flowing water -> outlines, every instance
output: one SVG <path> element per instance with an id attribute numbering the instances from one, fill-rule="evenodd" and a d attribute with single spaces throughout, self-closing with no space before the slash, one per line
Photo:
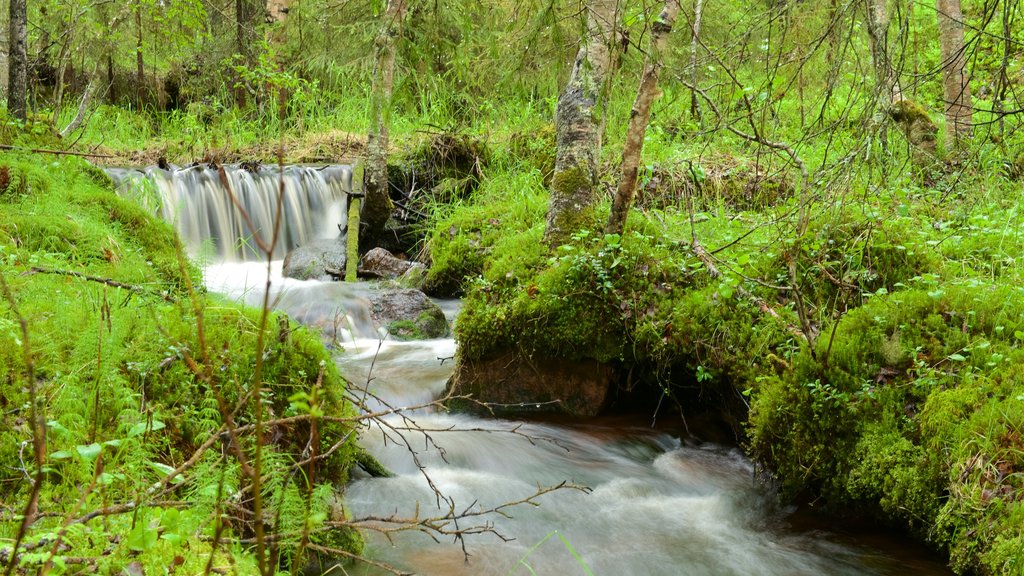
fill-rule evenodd
<path id="1" fill-rule="evenodd" d="M 466 531 L 463 539 L 409 530 L 386 537 L 368 530 L 368 553 L 378 561 L 422 574 L 451 575 L 559 574 L 634 575 L 857 575 L 950 574 L 943 566 L 919 548 L 879 530 L 850 529 L 818 519 L 779 506 L 771 493 L 756 480 L 752 465 L 736 448 L 699 442 L 677 431 L 654 431 L 632 420 L 595 420 L 583 422 L 517 421 L 452 414 L 427 407 L 410 409 L 362 431 L 360 442 L 396 475 L 388 479 L 356 475 L 345 496 L 351 517 L 443 518 L 452 510 L 471 513 L 457 522 L 439 521 L 446 531 Z M 322 331 L 342 373 L 374 399 L 367 408 L 423 406 L 442 395 L 453 370 L 454 340 L 393 342 L 371 325 L 367 297 L 375 286 L 281 279 L 279 260 L 269 268 L 273 304 L 298 320 Z M 268 273 L 266 265 L 250 262 L 225 262 L 205 268 L 207 288 L 259 306 Z M 184 207 L 189 216 L 167 215 L 182 230 L 208 230 L 183 221 L 220 211 L 179 198 L 195 193 L 174 188 L 177 197 L 160 185 L 164 206 Z M 201 181 L 207 191 L 211 175 L 205 169 L 189 175 L 157 174 L 154 179 Z M 347 567 L 348 573 L 378 574 L 376 567 Z M 532 499 L 539 487 L 569 485 Z M 477 513 L 528 498 L 529 502 L 482 514 Z M 458 303 L 443 302 L 448 315 L 456 315 Z M 294 228 L 315 227 L 305 220 Z"/>
<path id="2" fill-rule="evenodd" d="M 162 169 L 154 166 L 142 169 L 107 169 L 121 194 L 132 198 L 151 208 L 165 220 L 173 224 L 192 254 L 212 256 L 222 260 L 258 260 L 264 257 L 255 236 L 269 244 L 275 227 L 279 189 L 281 211 L 278 238 L 273 254 L 280 259 L 292 249 L 319 237 L 338 236 L 345 225 L 344 200 L 351 191 L 352 175 L 350 166 L 338 165 L 319 168 L 307 166 L 249 166 L 225 165 L 223 179 L 219 170 L 206 165 L 196 165 L 185 168 Z M 243 218 L 239 206 L 249 218 Z"/>
<path id="3" fill-rule="evenodd" d="M 373 558 L 419 574 L 452 575 L 554 574 L 565 575 L 862 575 L 949 574 L 942 564 L 903 538 L 859 528 L 845 535 L 840 524 L 825 532 L 823 522 L 779 506 L 771 493 L 755 479 L 753 466 L 736 448 L 698 442 L 679 432 L 654 431 L 630 419 L 578 422 L 518 421 L 449 414 L 428 407 L 410 410 L 362 432 L 361 443 L 397 476 L 371 479 L 357 473 L 345 496 L 352 517 L 444 517 L 450 509 L 478 511 L 529 498 L 541 487 L 567 482 L 587 490 L 566 487 L 517 506 L 446 525 L 448 529 L 484 530 L 457 542 L 451 537 L 407 531 L 388 538 L 368 531 L 369 551 Z M 413 342 L 392 342 L 370 324 L 367 295 L 375 286 L 281 279 L 276 264 L 271 275 L 275 305 L 294 317 L 325 330 L 325 340 L 333 342 L 337 364 L 347 378 L 379 399 L 368 408 L 421 406 L 442 395 L 453 370 L 454 340 L 448 339 Z M 220 264 L 207 269 L 208 287 L 255 304 L 260 301 L 267 272 L 264 264 Z M 348 573 L 385 574 L 369 566 Z M 453 316 L 458 304 L 442 303 Z"/>

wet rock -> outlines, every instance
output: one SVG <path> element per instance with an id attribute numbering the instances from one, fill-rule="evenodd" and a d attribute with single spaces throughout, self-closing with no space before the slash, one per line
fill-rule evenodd
<path id="1" fill-rule="evenodd" d="M 460 360 L 451 384 L 456 395 L 471 395 L 472 401 L 463 405 L 472 411 L 486 411 L 479 403 L 486 403 L 495 413 L 512 414 L 531 412 L 560 412 L 580 416 L 596 416 L 607 405 L 616 382 L 616 371 L 611 365 L 590 359 L 572 360 L 535 356 L 531 358 L 514 351 L 507 351 L 485 359 L 466 361 Z"/>
<path id="2" fill-rule="evenodd" d="M 415 268 L 424 268 L 422 264 L 412 262 L 398 258 L 386 249 L 377 247 L 372 249 L 365 254 L 361 260 L 360 271 L 364 275 L 387 279 L 394 279 L 405 275 Z"/>
<path id="3" fill-rule="evenodd" d="M 441 308 L 422 292 L 414 289 L 401 289 L 384 291 L 370 296 L 370 308 L 372 320 L 379 326 L 386 328 L 392 337 L 403 340 L 427 339 L 445 337 L 448 333 L 448 325 Z"/>
<path id="4" fill-rule="evenodd" d="M 285 256 L 283 264 L 283 273 L 286 277 L 303 280 L 313 279 L 327 281 L 343 276 L 346 264 L 346 247 L 341 238 L 320 239 L 294 249 Z"/>

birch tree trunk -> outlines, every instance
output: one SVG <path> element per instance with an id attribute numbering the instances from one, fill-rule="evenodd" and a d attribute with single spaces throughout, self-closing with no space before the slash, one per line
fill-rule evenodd
<path id="1" fill-rule="evenodd" d="M 936 0 L 938 19 L 941 61 L 943 69 L 943 82 L 945 107 L 947 148 L 953 149 L 965 139 L 969 139 L 972 131 L 972 101 L 969 86 L 969 79 L 966 72 L 966 60 L 962 12 L 960 0 Z"/>
<path id="2" fill-rule="evenodd" d="M 27 51 L 27 0 L 10 0 L 9 9 L 9 58 L 8 63 L 9 69 L 7 103 L 9 113 L 14 117 L 22 121 L 27 119 L 27 70 L 28 66 Z"/>
<path id="3" fill-rule="evenodd" d="M 885 0 L 867 0 L 865 4 L 867 15 L 867 27 L 875 72 L 877 98 L 883 109 L 887 108 L 892 102 L 902 99 L 902 93 L 900 89 L 896 72 L 892 64 L 888 46 L 888 40 L 889 18 Z"/>
<path id="4" fill-rule="evenodd" d="M 596 110 L 601 100 L 606 78 L 611 63 L 610 48 L 616 18 L 617 0 L 588 0 L 586 32 L 581 42 L 568 83 L 559 98 L 556 110 L 556 161 L 544 240 L 547 245 L 554 247 L 564 243 L 572 233 L 594 222 L 593 209 L 597 199 L 597 165 L 601 141 L 601 135 Z"/>
<path id="5" fill-rule="evenodd" d="M 621 234 L 635 194 L 639 167 L 644 138 L 649 120 L 652 103 L 658 94 L 657 83 L 662 64 L 662 54 L 666 48 L 668 36 L 672 29 L 680 8 L 680 0 L 666 0 L 663 10 L 652 26 L 650 46 L 645 62 L 638 92 L 631 111 L 628 129 L 624 146 L 620 177 L 606 230 L 607 234 Z"/>
<path id="6" fill-rule="evenodd" d="M 372 81 L 370 100 L 371 116 L 363 178 L 363 190 L 365 197 L 361 212 L 361 223 L 359 231 L 359 243 L 364 249 L 379 238 L 393 209 L 393 205 L 388 194 L 387 156 L 391 110 L 391 104 L 396 53 L 395 40 L 399 33 L 406 9 L 407 0 L 388 0 L 381 27 L 375 42 L 375 68 Z"/>

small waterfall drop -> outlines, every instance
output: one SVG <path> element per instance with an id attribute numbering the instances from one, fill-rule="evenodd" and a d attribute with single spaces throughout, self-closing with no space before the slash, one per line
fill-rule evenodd
<path id="1" fill-rule="evenodd" d="M 271 165 L 250 169 L 236 165 L 225 165 L 224 170 L 230 190 L 224 186 L 219 171 L 206 165 L 166 170 L 154 166 L 141 169 L 111 169 L 107 171 L 115 181 L 119 193 L 132 198 L 151 208 L 165 220 L 173 224 L 189 250 L 195 254 L 209 254 L 215 258 L 229 261 L 265 259 L 254 237 L 257 233 L 268 244 L 273 230 L 279 190 L 281 194 L 281 214 L 277 244 L 273 252 L 273 259 L 281 259 L 291 249 L 318 238 L 337 236 L 346 225 L 345 200 L 352 189 L 352 172 L 349 166 L 337 165 L 320 168 L 293 165 L 282 168 Z"/>

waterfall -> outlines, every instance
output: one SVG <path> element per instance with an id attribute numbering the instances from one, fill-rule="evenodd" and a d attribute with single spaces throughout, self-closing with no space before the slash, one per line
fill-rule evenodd
<path id="1" fill-rule="evenodd" d="M 319 168 L 305 166 L 261 166 L 256 169 L 234 165 L 225 165 L 224 170 L 231 189 L 225 188 L 218 170 L 205 165 L 166 170 L 155 166 L 142 169 L 111 169 L 107 171 L 115 181 L 119 194 L 138 201 L 175 226 L 184 243 L 193 254 L 205 254 L 224 260 L 259 260 L 265 257 L 254 238 L 256 233 L 269 245 L 278 203 L 278 191 L 282 192 L 278 241 L 273 252 L 274 259 L 280 259 L 292 249 L 317 238 L 336 236 L 345 229 L 346 219 L 344 201 L 352 186 L 351 166 L 337 165 Z"/>

